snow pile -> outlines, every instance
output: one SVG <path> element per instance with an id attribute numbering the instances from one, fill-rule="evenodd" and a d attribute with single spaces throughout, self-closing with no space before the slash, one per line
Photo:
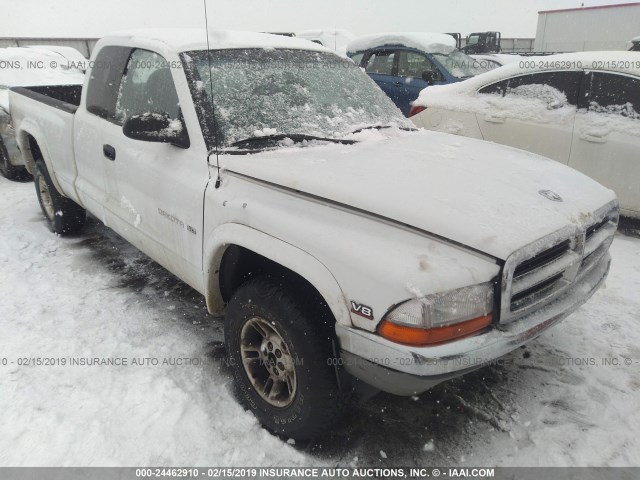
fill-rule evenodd
<path id="1" fill-rule="evenodd" d="M 451 35 L 439 33 L 418 32 L 408 33 L 398 32 L 396 33 L 385 33 L 369 35 L 357 38 L 347 45 L 347 51 L 353 53 L 377 47 L 391 45 L 401 45 L 423 51 L 427 53 L 435 53 L 448 54 L 455 50 L 456 46 L 455 40 Z"/>
<path id="2" fill-rule="evenodd" d="M 580 111 L 578 113 L 582 122 L 576 128 L 576 133 L 581 134 L 596 135 L 605 137 L 613 132 L 640 137 L 640 128 L 639 121 L 614 113 L 608 107 L 599 112 L 589 111 L 588 112 Z"/>
<path id="3" fill-rule="evenodd" d="M 256 130 L 253 132 L 253 136 L 256 137 L 272 136 L 277 134 L 277 129 L 275 128 L 264 127 L 261 129 Z"/>

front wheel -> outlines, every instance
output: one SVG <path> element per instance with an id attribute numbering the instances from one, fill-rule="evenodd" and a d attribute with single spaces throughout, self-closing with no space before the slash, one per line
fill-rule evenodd
<path id="1" fill-rule="evenodd" d="M 239 396 L 247 408 L 251 410 L 261 423 L 272 432 L 291 438 L 302 440 L 314 438 L 325 432 L 339 419 L 344 402 L 338 388 L 332 360 L 331 335 L 319 327 L 319 319 L 314 319 L 314 312 L 305 311 L 302 300 L 285 287 L 265 278 L 258 278 L 242 285 L 233 296 L 227 308 L 225 328 L 225 337 L 230 365 L 233 371 Z"/>
<path id="2" fill-rule="evenodd" d="M 43 213 L 48 221 L 50 227 L 53 232 L 60 235 L 70 234 L 78 232 L 84 225 L 86 220 L 86 211 L 70 199 L 60 194 L 52 182 L 46 167 L 42 160 L 36 161 L 36 170 L 34 178 L 34 182 L 37 196 Z"/>

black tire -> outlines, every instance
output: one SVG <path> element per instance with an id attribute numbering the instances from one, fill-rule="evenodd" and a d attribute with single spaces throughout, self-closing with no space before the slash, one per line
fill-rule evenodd
<path id="1" fill-rule="evenodd" d="M 84 226 L 86 219 L 86 211 L 70 199 L 60 194 L 52 182 L 46 167 L 42 160 L 37 160 L 34 181 L 37 196 L 43 213 L 49 224 L 51 230 L 55 233 L 61 235 L 66 235 L 76 233 Z"/>
<path id="2" fill-rule="evenodd" d="M 313 312 L 306 309 L 304 299 L 299 295 L 292 294 L 291 290 L 266 277 L 260 277 L 243 284 L 235 293 L 228 304 L 225 322 L 225 337 L 229 364 L 234 374 L 237 393 L 243 403 L 268 430 L 285 437 L 300 440 L 308 440 L 326 433 L 340 417 L 344 409 L 345 401 L 338 388 L 332 352 L 332 337 Z M 246 347 L 248 334 L 243 332 L 243 328 L 251 333 L 256 319 L 265 320 L 280 336 L 288 351 L 295 373 L 295 389 L 288 405 L 275 406 L 261 395 L 254 386 L 261 371 L 275 378 L 269 369 L 283 367 L 280 363 L 274 365 L 263 359 L 248 363 L 259 372 L 252 381 L 243 363 L 242 343 Z M 282 392 L 281 399 L 286 397 L 285 393 L 292 390 L 283 386 L 277 389 Z"/>
<path id="3" fill-rule="evenodd" d="M 16 166 L 12 165 L 9 161 L 8 154 L 4 145 L 0 139 L 0 173 L 5 177 L 10 180 L 17 181 L 29 179 L 30 175 L 24 166 Z"/>

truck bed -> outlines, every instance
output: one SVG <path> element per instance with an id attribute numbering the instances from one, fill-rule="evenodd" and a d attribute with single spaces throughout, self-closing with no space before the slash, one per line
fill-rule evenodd
<path id="1" fill-rule="evenodd" d="M 57 85 L 55 86 L 16 87 L 11 89 L 12 91 L 59 109 L 71 113 L 75 113 L 80 104 L 82 85 Z"/>
<path id="2" fill-rule="evenodd" d="M 16 132 L 22 131 L 18 143 L 24 152 L 29 150 L 27 135 L 33 137 L 38 143 L 46 165 L 50 172 L 56 172 L 51 179 L 59 191 L 77 202 L 74 183 L 77 176 L 77 170 L 74 157 L 73 137 L 74 121 L 75 114 L 80 104 L 82 85 L 54 85 L 52 86 L 14 87 L 9 91 L 11 114 Z M 25 155 L 25 163 L 29 172 L 34 173 L 35 166 Z M 52 167 L 55 160 L 56 168 Z"/>

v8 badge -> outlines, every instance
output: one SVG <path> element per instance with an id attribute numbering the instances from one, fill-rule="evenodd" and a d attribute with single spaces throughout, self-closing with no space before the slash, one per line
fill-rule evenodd
<path id="1" fill-rule="evenodd" d="M 372 321 L 374 317 L 373 315 L 373 311 L 371 307 L 351 301 L 351 312 L 368 319 Z"/>

